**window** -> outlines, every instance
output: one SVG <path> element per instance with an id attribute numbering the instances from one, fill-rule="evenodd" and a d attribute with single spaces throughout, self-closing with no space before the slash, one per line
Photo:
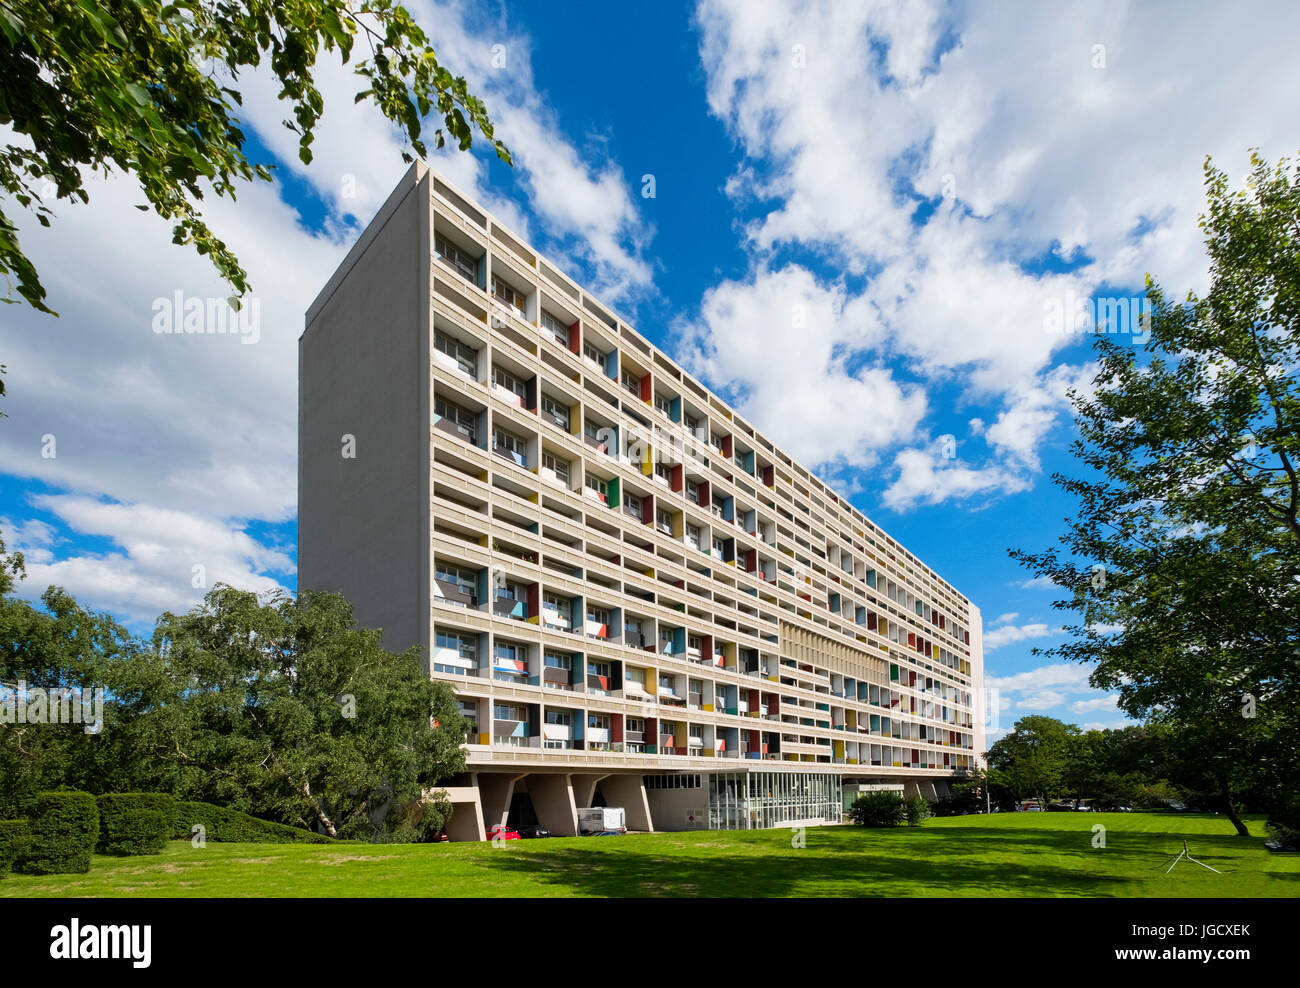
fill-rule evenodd
<path id="1" fill-rule="evenodd" d="M 511 392 L 522 399 L 526 394 L 526 383 L 500 367 L 494 366 L 492 370 L 492 384 Z"/>
<path id="2" fill-rule="evenodd" d="M 695 635 L 688 635 L 688 651 L 699 655 L 702 645 L 702 640 L 701 636 Z"/>
<path id="3" fill-rule="evenodd" d="M 459 369 L 472 378 L 477 378 L 477 350 L 439 330 L 435 330 L 435 349 L 451 358 L 456 364 Z"/>
<path id="4" fill-rule="evenodd" d="M 622 372 L 621 381 L 623 387 L 634 395 L 640 398 L 641 379 L 629 369 Z"/>
<path id="5" fill-rule="evenodd" d="M 570 410 L 568 406 L 546 395 L 542 395 L 540 404 L 543 412 L 548 415 L 567 432 L 570 425 Z"/>
<path id="6" fill-rule="evenodd" d="M 458 706 L 459 712 L 466 722 L 465 727 L 467 742 L 473 744 L 478 743 L 477 702 L 472 700 L 458 700 Z"/>
<path id="7" fill-rule="evenodd" d="M 626 513 L 640 517 L 642 510 L 642 500 L 640 496 L 629 493 L 624 496 L 624 507 Z"/>
<path id="8" fill-rule="evenodd" d="M 583 356 L 590 360 L 599 366 L 602 370 L 607 372 L 607 354 L 588 341 L 583 343 Z"/>
<path id="9" fill-rule="evenodd" d="M 477 639 L 471 635 L 438 630 L 435 641 L 436 649 L 434 668 L 436 672 L 464 675 L 473 674 L 477 666 Z"/>
<path id="10" fill-rule="evenodd" d="M 589 624 L 597 626 L 595 630 L 592 634 L 595 637 L 604 637 L 603 631 L 608 627 L 610 620 L 610 615 L 608 610 L 604 608 L 595 606 L 587 606 L 586 619 Z"/>
<path id="11" fill-rule="evenodd" d="M 527 466 L 527 440 L 496 427 L 493 432 L 493 440 L 494 448 L 523 466 Z"/>
<path id="12" fill-rule="evenodd" d="M 439 588 L 445 595 L 444 600 L 463 606 L 478 606 L 477 572 L 446 564 L 435 564 L 435 580 L 441 584 Z"/>
<path id="13" fill-rule="evenodd" d="M 717 450 L 721 451 L 723 448 L 723 436 L 714 432 L 710 437 L 710 442 Z"/>
<path id="14" fill-rule="evenodd" d="M 571 723 L 571 715 L 568 711 L 550 710 L 546 710 L 545 723 L 549 725 L 569 727 Z"/>
<path id="15" fill-rule="evenodd" d="M 477 414 L 452 403 L 440 397 L 435 397 L 434 409 L 436 420 L 446 420 L 454 427 L 457 433 L 472 444 L 477 444 Z"/>
<path id="16" fill-rule="evenodd" d="M 631 732 L 640 734 L 644 732 L 645 727 L 643 719 L 639 718 L 629 717 L 626 720 L 626 729 Z"/>
<path id="17" fill-rule="evenodd" d="M 588 714 L 588 727 L 601 730 L 609 730 L 611 721 L 609 715 L 599 714 Z"/>
<path id="18" fill-rule="evenodd" d="M 665 463 L 656 463 L 654 467 L 654 476 L 657 481 L 669 486 L 671 485 L 673 469 L 672 465 Z"/>
<path id="19" fill-rule="evenodd" d="M 544 656 L 545 667 L 571 671 L 572 667 L 572 656 L 561 653 L 546 652 Z"/>
<path id="20" fill-rule="evenodd" d="M 465 251 L 455 245 L 443 235 L 435 235 L 435 252 L 437 256 L 460 273 L 467 281 L 477 283 L 477 259 L 472 257 Z"/>
<path id="21" fill-rule="evenodd" d="M 699 527 L 688 523 L 685 527 L 685 539 L 688 544 L 695 548 L 700 548 L 701 531 Z"/>
<path id="22" fill-rule="evenodd" d="M 712 547 L 715 553 L 719 555 L 723 554 L 725 546 L 725 540 L 723 537 L 715 535 L 712 539 Z"/>
<path id="23" fill-rule="evenodd" d="M 525 296 L 520 293 L 497 276 L 495 274 L 492 279 L 492 294 L 494 298 L 513 309 L 521 319 L 525 317 Z"/>
<path id="24" fill-rule="evenodd" d="M 654 396 L 654 405 L 657 410 L 666 416 L 671 416 L 671 400 L 663 394 L 656 392 Z"/>
<path id="25" fill-rule="evenodd" d="M 700 492 L 699 485 L 693 481 L 687 480 L 685 483 L 685 490 L 687 498 L 693 503 L 698 504 L 700 497 Z"/>
<path id="26" fill-rule="evenodd" d="M 585 478 L 584 483 L 585 487 L 597 494 L 602 501 L 606 501 L 608 494 L 608 485 L 606 481 L 589 473 Z"/>
<path id="27" fill-rule="evenodd" d="M 612 673 L 612 667 L 610 663 L 606 662 L 592 661 L 589 667 L 589 672 L 592 676 L 608 678 Z"/>
<path id="28" fill-rule="evenodd" d="M 672 530 L 672 515 L 671 511 L 660 509 L 656 511 L 656 526 L 660 532 L 671 534 Z"/>
<path id="29" fill-rule="evenodd" d="M 523 708 L 518 706 L 505 704 L 495 704 L 493 710 L 494 719 L 504 721 L 523 721 L 525 718 Z"/>
<path id="30" fill-rule="evenodd" d="M 557 317 L 542 309 L 540 319 L 541 327 L 551 333 L 559 344 L 567 349 L 569 345 L 569 328 Z"/>
<path id="31" fill-rule="evenodd" d="M 700 426 L 700 420 L 694 416 L 687 413 L 683 419 L 685 426 L 692 434 L 698 434 Z"/>
<path id="32" fill-rule="evenodd" d="M 543 453 L 542 460 L 543 467 L 552 471 L 558 481 L 568 484 L 570 477 L 570 461 L 559 458 L 550 453 Z"/>

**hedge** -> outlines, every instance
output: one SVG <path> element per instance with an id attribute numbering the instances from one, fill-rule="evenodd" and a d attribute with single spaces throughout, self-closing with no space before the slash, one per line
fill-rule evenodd
<path id="1" fill-rule="evenodd" d="M 161 853 L 167 841 L 175 830 L 178 810 L 176 800 L 169 794 L 145 793 L 116 793 L 101 795 L 97 799 L 100 818 L 100 835 L 98 849 L 100 853 L 116 855 L 144 855 Z"/>
<path id="2" fill-rule="evenodd" d="M 335 843 L 332 838 L 303 829 L 263 820 L 238 811 L 201 802 L 180 801 L 173 833 L 174 838 L 189 840 L 195 836 L 193 827 L 200 824 L 204 829 L 203 837 L 207 840 L 219 842 L 272 843 L 307 843 L 322 844 Z"/>
<path id="3" fill-rule="evenodd" d="M 92 855 L 98 842 L 99 830 L 99 816 L 95 796 L 85 792 L 70 790 L 38 793 L 29 808 L 31 840 L 28 850 L 20 859 L 20 870 L 34 874 L 83 873 L 89 871 Z"/>
<path id="4" fill-rule="evenodd" d="M 12 867 L 27 851 L 30 845 L 30 828 L 27 820 L 0 820 L 0 880 L 6 877 Z"/>

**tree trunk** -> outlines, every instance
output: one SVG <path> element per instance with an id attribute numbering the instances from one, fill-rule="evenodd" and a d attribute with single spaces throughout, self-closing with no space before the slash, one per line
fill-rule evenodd
<path id="1" fill-rule="evenodd" d="M 1249 836 L 1248 829 L 1237 813 L 1225 775 L 1220 773 L 1216 777 L 1219 787 L 1219 791 L 1226 815 L 1235 828 L 1238 836 Z"/>

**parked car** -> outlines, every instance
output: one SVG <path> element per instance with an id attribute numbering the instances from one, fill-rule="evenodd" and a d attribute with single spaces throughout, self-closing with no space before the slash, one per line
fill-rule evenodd
<path id="1" fill-rule="evenodd" d="M 494 825 L 487 830 L 486 837 L 489 841 L 498 839 L 505 840 L 518 840 L 522 839 L 520 833 L 516 830 L 503 825 Z"/>
<path id="2" fill-rule="evenodd" d="M 603 830 L 584 834 L 584 836 L 622 836 L 626 834 L 626 830 Z"/>
<path id="3" fill-rule="evenodd" d="M 549 830 L 539 825 L 527 825 L 516 828 L 519 835 L 522 839 L 532 839 L 547 838 L 551 837 Z"/>
<path id="4" fill-rule="evenodd" d="M 579 832 L 583 835 L 594 835 L 602 833 L 611 833 L 622 832 L 626 831 L 626 819 L 624 809 L 620 807 L 591 807 L 578 809 Z"/>

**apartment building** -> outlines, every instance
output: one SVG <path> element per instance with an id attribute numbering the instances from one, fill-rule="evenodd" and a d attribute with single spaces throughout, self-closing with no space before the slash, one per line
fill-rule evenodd
<path id="1" fill-rule="evenodd" d="M 576 833 L 578 807 L 623 805 L 632 830 L 750 828 L 839 821 L 854 792 L 884 786 L 940 796 L 954 777 L 973 768 L 985 742 L 977 707 L 983 672 L 980 614 L 971 602 L 634 329 L 449 183 L 418 163 L 411 168 L 308 311 L 300 345 L 299 586 L 340 591 L 353 601 L 360 624 L 383 628 L 387 648 L 423 647 L 431 676 L 452 686 L 466 720 L 467 773 L 451 783 L 453 839 L 480 839 L 491 825 L 539 822 L 557 834 Z"/>

